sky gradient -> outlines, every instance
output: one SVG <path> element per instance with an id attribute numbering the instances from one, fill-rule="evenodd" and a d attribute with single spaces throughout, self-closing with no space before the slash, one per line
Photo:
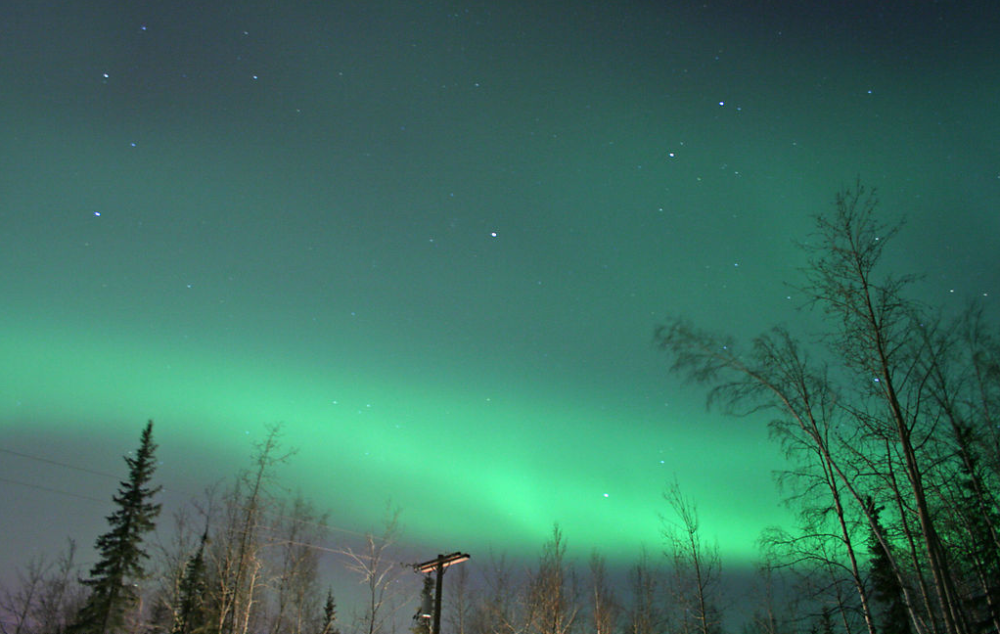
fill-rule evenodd
<path id="1" fill-rule="evenodd" d="M 176 506 L 242 467 L 266 424 L 283 423 L 285 445 L 299 448 L 282 479 L 330 511 L 333 526 L 361 531 L 377 523 L 389 498 L 402 507 L 407 546 L 428 552 L 506 550 L 534 555 L 556 521 L 579 553 L 595 547 L 620 564 L 633 560 L 641 543 L 658 549 L 662 491 L 674 477 L 698 504 L 706 534 L 718 537 L 724 562 L 751 562 L 760 528 L 786 519 L 770 475 L 782 466 L 763 419 L 730 419 L 704 409 L 704 394 L 666 374 L 667 360 L 651 346 L 653 328 L 667 315 L 684 314 L 707 327 L 748 337 L 776 322 L 799 325 L 800 298 L 788 287 L 805 261 L 794 241 L 808 239 L 811 215 L 829 208 L 836 190 L 858 178 L 879 189 L 883 210 L 909 220 L 889 258 L 894 269 L 926 273 L 916 292 L 947 309 L 1000 294 L 1000 85 L 997 7 L 993 3 L 575 2 L 374 2 L 20 3 L 0 25 L 0 289 L 4 298 L 0 342 L 0 522 L 13 562 L 57 547 L 68 533 L 88 545 L 101 529 L 115 481 L 94 472 L 125 475 L 121 455 L 135 447 L 145 419 L 153 418 L 167 500 Z"/>

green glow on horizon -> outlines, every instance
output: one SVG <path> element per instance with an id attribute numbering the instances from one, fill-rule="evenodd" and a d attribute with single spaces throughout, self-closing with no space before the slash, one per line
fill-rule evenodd
<path id="1" fill-rule="evenodd" d="M 487 542 L 497 549 L 532 553 L 558 521 L 575 547 L 595 547 L 616 561 L 629 562 L 643 543 L 655 549 L 659 543 L 660 516 L 666 509 L 659 496 L 674 470 L 690 471 L 697 448 L 674 445 L 632 456 L 618 454 L 616 447 L 648 447 L 665 433 L 641 429 L 624 420 L 610 426 L 583 401 L 569 408 L 537 394 L 509 402 L 459 393 L 447 385 L 414 382 L 415 377 L 350 377 L 350 398 L 330 399 L 331 388 L 346 380 L 334 371 L 320 376 L 293 365 L 269 365 L 238 355 L 222 360 L 209 352 L 180 354 L 137 340 L 132 342 L 101 336 L 56 340 L 43 329 L 26 328 L 0 346 L 0 354 L 22 369 L 17 382 L 4 389 L 2 418 L 9 421 L 31 421 L 41 431 L 50 426 L 55 430 L 69 421 L 95 421 L 111 437 L 130 433 L 144 415 L 156 419 L 158 440 L 167 456 L 188 445 L 223 447 L 223 463 L 233 471 L 242 467 L 250 442 L 262 435 L 262 422 L 283 422 L 284 443 L 299 450 L 287 468 L 293 481 L 336 518 L 356 526 L 376 525 L 387 499 L 403 509 L 408 541 L 434 543 L 446 522 L 449 539 Z M 685 484 L 698 497 L 708 536 L 716 536 L 730 561 L 752 561 L 757 531 L 775 518 L 773 505 L 757 509 L 734 494 L 733 483 L 746 480 L 719 466 L 715 475 Z M 765 482 L 774 451 L 762 446 L 756 476 Z M 54 404 L 44 397 L 53 391 L 63 396 Z M 732 522 L 734 509 L 742 518 Z"/>

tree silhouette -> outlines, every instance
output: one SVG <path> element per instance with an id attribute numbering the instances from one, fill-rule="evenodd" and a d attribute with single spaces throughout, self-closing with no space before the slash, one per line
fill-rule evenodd
<path id="1" fill-rule="evenodd" d="M 332 589 L 328 589 L 326 599 L 324 604 L 322 622 L 322 626 L 319 634 L 340 634 L 336 626 L 337 611 L 336 604 Z"/>
<path id="2" fill-rule="evenodd" d="M 873 588 L 872 597 L 883 606 L 881 631 L 887 634 L 911 634 L 909 613 L 906 606 L 903 589 L 893 569 L 889 552 L 875 534 L 885 532 L 878 518 L 882 510 L 869 500 L 869 510 L 873 527 L 868 542 L 870 557 L 869 563 L 870 577 Z"/>
<path id="3" fill-rule="evenodd" d="M 846 602 L 845 583 L 833 576 L 825 586 L 847 631 L 859 615 L 869 634 L 876 632 L 863 565 L 867 550 L 876 554 L 884 581 L 895 578 L 896 606 L 920 634 L 970 634 L 976 620 L 995 621 L 993 569 L 998 549 L 995 488 L 999 471 L 980 468 L 979 456 L 994 464 L 1000 392 L 995 387 L 1000 355 L 991 332 L 981 329 L 956 341 L 964 323 L 975 322 L 975 307 L 950 324 L 908 296 L 915 278 L 885 271 L 884 251 L 903 225 L 882 221 L 875 192 L 859 184 L 838 192 L 832 211 L 815 215 L 815 233 L 803 248 L 809 257 L 801 293 L 826 317 L 819 331 L 810 334 L 805 345 L 782 326 L 756 337 L 747 351 L 739 351 L 733 338 L 702 331 L 683 318 L 673 318 L 654 332 L 655 343 L 672 356 L 672 370 L 710 387 L 709 397 L 734 414 L 777 413 L 770 427 L 790 458 L 791 469 L 782 474 L 783 483 L 795 485 L 790 502 L 800 509 L 800 533 L 779 539 L 794 560 L 813 570 L 833 573 L 854 587 L 855 601 Z M 978 591 L 981 615 L 970 614 L 969 602 Z"/>
<path id="4" fill-rule="evenodd" d="M 208 531 L 207 526 L 202 535 L 197 551 L 186 563 L 178 590 L 178 605 L 175 611 L 171 634 L 193 634 L 203 631 L 209 622 L 205 602 L 205 596 L 207 589 L 205 554 L 205 548 L 208 537 Z"/>
<path id="5" fill-rule="evenodd" d="M 95 545 L 100 557 L 90 572 L 90 577 L 81 582 L 91 590 L 70 631 L 74 634 L 109 634 L 123 630 L 127 610 L 138 600 L 138 583 L 145 575 L 143 563 L 149 556 L 143 548 L 143 536 L 155 527 L 155 520 L 162 506 L 151 501 L 161 488 L 148 486 L 155 468 L 154 455 L 156 447 L 152 437 L 153 422 L 149 420 L 141 435 L 140 446 L 134 457 L 126 456 L 125 460 L 129 468 L 128 480 L 120 483 L 119 492 L 112 498 L 117 508 L 107 519 L 111 529 L 98 538 Z"/>

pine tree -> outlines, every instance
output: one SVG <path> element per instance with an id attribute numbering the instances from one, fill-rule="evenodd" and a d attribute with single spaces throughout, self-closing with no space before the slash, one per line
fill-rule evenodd
<path id="1" fill-rule="evenodd" d="M 323 625 L 320 634 L 340 634 L 339 630 L 336 626 L 336 604 L 332 590 L 328 590 L 323 613 Z"/>
<path id="2" fill-rule="evenodd" d="M 423 585 L 421 593 L 421 604 L 417 611 L 413 617 L 413 624 L 410 628 L 411 634 L 431 634 L 431 617 L 433 610 L 435 583 L 434 578 L 429 574 L 423 578 Z"/>
<path id="3" fill-rule="evenodd" d="M 81 582 L 90 589 L 90 594 L 70 630 L 72 634 L 110 634 L 124 630 L 126 611 L 135 604 L 138 598 L 135 584 L 144 577 L 143 561 L 149 557 L 143 548 L 143 535 L 155 528 L 155 520 L 162 506 L 151 501 L 161 488 L 148 486 L 155 467 L 154 454 L 156 446 L 152 439 L 152 420 L 143 429 L 138 451 L 134 457 L 126 456 L 125 460 L 129 468 L 129 479 L 121 483 L 117 494 L 112 498 L 117 508 L 107 519 L 111 529 L 98 538 L 95 545 L 100 558 L 90 571 L 90 577 Z"/>
<path id="4" fill-rule="evenodd" d="M 186 563 L 179 587 L 179 598 L 171 631 L 172 634 L 192 634 L 203 630 L 207 624 L 206 611 L 204 601 L 206 589 L 206 567 L 204 557 L 205 546 L 208 540 L 208 529 L 206 528 L 196 552 Z"/>
<path id="5" fill-rule="evenodd" d="M 957 472 L 958 489 L 955 504 L 955 520 L 964 528 L 964 543 L 958 547 L 959 557 L 972 574 L 970 593 L 966 600 L 974 631 L 996 631 L 1000 620 L 1000 551 L 997 546 L 996 528 L 1000 523 L 993 495 L 989 489 L 975 449 L 975 433 L 970 424 L 956 422 L 954 434 L 957 453 L 961 458 Z"/>
<path id="6" fill-rule="evenodd" d="M 876 602 L 882 605 L 882 625 L 880 631 L 890 634 L 911 634 L 910 615 L 906 604 L 903 589 L 890 562 L 890 555 L 876 536 L 875 531 L 886 534 L 879 517 L 883 508 L 875 506 L 874 502 L 868 497 L 868 514 L 871 519 L 872 526 L 868 540 L 870 575 L 873 590 L 872 595 Z"/>

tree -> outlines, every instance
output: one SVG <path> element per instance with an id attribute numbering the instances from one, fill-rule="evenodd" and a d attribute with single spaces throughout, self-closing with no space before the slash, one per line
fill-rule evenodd
<path id="1" fill-rule="evenodd" d="M 868 544 L 870 556 L 869 567 L 874 599 L 882 604 L 882 625 L 879 630 L 887 634 L 911 634 L 910 615 L 906 605 L 904 592 L 890 562 L 890 555 L 876 535 L 880 531 L 884 534 L 879 518 L 881 507 L 875 507 L 873 502 L 869 501 L 869 513 L 872 518 L 872 529 Z"/>
<path id="2" fill-rule="evenodd" d="M 504 555 L 498 556 L 491 551 L 487 569 L 483 574 L 484 586 L 471 612 L 469 631 L 475 634 L 520 634 L 526 630 L 524 608 L 520 599 L 523 594 L 513 575 Z"/>
<path id="3" fill-rule="evenodd" d="M 592 625 L 594 634 L 612 634 L 617 631 L 617 624 L 619 612 L 619 605 L 613 589 L 607 577 L 605 559 L 595 549 L 591 554 L 589 565 L 590 571 L 590 586 L 589 597 Z"/>
<path id="4" fill-rule="evenodd" d="M 949 536 L 946 517 L 960 500 L 949 481 L 956 473 L 971 474 L 968 452 L 954 447 L 959 436 L 946 430 L 975 422 L 977 443 L 997 444 L 996 346 L 989 339 L 977 338 L 970 353 L 955 355 L 947 339 L 934 331 L 936 321 L 921 304 L 905 297 L 913 278 L 883 272 L 883 252 L 902 225 L 885 223 L 878 217 L 876 193 L 859 184 L 838 192 L 832 212 L 815 216 L 817 232 L 804 248 L 810 258 L 801 292 L 825 315 L 824 329 L 814 339 L 823 344 L 821 364 L 810 359 L 801 343 L 782 327 L 755 338 L 748 352 L 737 352 L 732 339 L 701 331 L 682 318 L 674 318 L 655 331 L 655 342 L 673 357 L 672 369 L 695 381 L 710 384 L 709 402 L 721 401 L 731 413 L 778 412 L 771 429 L 797 467 L 787 475 L 800 482 L 794 501 L 803 512 L 803 536 L 819 546 L 830 574 L 840 567 L 849 574 L 868 633 L 876 632 L 862 568 L 866 534 L 879 543 L 887 574 L 895 576 L 914 629 L 920 633 L 966 634 L 970 629 L 966 604 L 971 583 L 960 565 L 962 547 L 989 541 L 995 500 L 972 477 L 963 508 L 983 520 Z M 839 614 L 828 614 L 849 627 L 845 612 L 854 607 L 838 598 Z M 883 518 L 874 517 L 873 508 L 885 508 Z"/>
<path id="5" fill-rule="evenodd" d="M 781 570 L 776 569 L 773 562 L 765 551 L 763 559 L 756 567 L 756 582 L 749 597 L 751 604 L 755 606 L 748 622 L 744 624 L 743 634 L 784 634 L 796 631 L 794 627 L 796 601 L 794 596 L 788 592 Z"/>
<path id="6" fill-rule="evenodd" d="M 187 561 L 179 584 L 177 602 L 171 628 L 171 634 L 198 634 L 206 629 L 210 621 L 205 600 L 207 585 L 205 557 L 205 548 L 208 537 L 208 528 L 206 527 L 195 554 Z"/>
<path id="7" fill-rule="evenodd" d="M 385 609 L 389 600 L 393 583 L 399 576 L 402 569 L 389 559 L 389 550 L 395 543 L 401 531 L 399 520 L 401 509 L 392 507 L 389 503 L 381 535 L 376 535 L 371 530 L 364 535 L 365 543 L 362 550 L 347 548 L 339 551 L 350 559 L 347 568 L 358 575 L 366 588 L 366 604 L 362 618 L 362 630 L 367 634 L 380 634 L 387 623 Z"/>
<path id="8" fill-rule="evenodd" d="M 873 631 L 874 621 L 870 625 L 860 599 L 869 595 L 864 578 L 853 567 L 856 561 L 850 559 L 838 535 L 813 519 L 811 524 L 819 524 L 813 533 L 800 524 L 798 532 L 787 531 L 778 527 L 771 527 L 762 532 L 761 541 L 768 567 L 787 573 L 792 591 L 785 608 L 804 618 L 834 617 L 844 632 Z M 860 529 L 851 528 L 849 536 Z M 765 614 L 765 620 L 771 621 Z"/>
<path id="9" fill-rule="evenodd" d="M 998 454 L 996 409 L 1000 401 L 1000 347 L 994 333 L 987 328 L 981 307 L 972 305 L 950 324 L 928 326 L 922 333 L 928 345 L 942 352 L 927 359 L 928 386 L 942 419 L 947 421 L 939 462 L 947 467 L 938 479 L 943 506 L 943 540 L 949 549 L 958 555 L 952 557 L 970 587 L 965 602 L 970 614 L 969 624 L 971 631 L 1000 631 L 1000 512 L 994 492 L 998 487 L 997 471 L 986 466 Z"/>
<path id="10" fill-rule="evenodd" d="M 332 589 L 328 589 L 326 599 L 324 603 L 323 612 L 322 625 L 318 634 L 340 634 L 336 626 L 336 621 L 337 613 L 336 604 Z"/>
<path id="11" fill-rule="evenodd" d="M 319 594 L 318 577 L 319 556 L 312 544 L 321 539 L 326 531 L 326 516 L 318 513 L 311 503 L 300 494 L 293 499 L 290 509 L 286 511 L 286 505 L 281 503 L 278 513 L 278 524 L 274 528 L 277 539 L 272 545 L 278 548 L 279 558 L 274 587 L 277 605 L 272 618 L 272 633 L 304 634 L 318 611 L 321 598 Z"/>
<path id="12" fill-rule="evenodd" d="M 28 562 L 24 569 L 18 569 L 16 573 L 18 585 L 16 590 L 4 588 L 0 602 L 0 630 L 5 634 L 48 634 L 65 632 L 84 603 L 83 589 L 76 581 L 79 575 L 79 567 L 75 562 L 76 544 L 69 539 L 66 551 L 53 562 L 41 555 Z"/>
<path id="13" fill-rule="evenodd" d="M 684 634 L 717 634 L 721 627 L 721 616 L 717 602 L 721 572 L 721 563 L 717 545 L 706 545 L 703 541 L 696 505 L 683 495 L 678 483 L 674 481 L 663 495 L 679 521 L 672 523 L 664 521 L 663 533 L 667 543 L 667 555 L 673 566 L 672 598 L 680 613 L 680 631 Z"/>
<path id="14" fill-rule="evenodd" d="M 420 595 L 421 603 L 413 617 L 413 624 L 409 630 L 414 634 L 431 634 L 431 621 L 434 603 L 435 579 L 429 573 L 423 577 L 423 581 Z"/>
<path id="15" fill-rule="evenodd" d="M 195 607 L 196 616 L 190 629 L 199 629 L 197 624 L 202 618 L 209 622 L 214 622 L 211 612 L 214 606 L 210 589 L 212 585 L 209 564 L 211 513 L 203 511 L 199 502 L 192 501 L 194 508 L 202 516 L 195 520 L 187 506 L 179 507 L 174 513 L 169 528 L 165 527 L 161 519 L 158 526 L 155 540 L 151 540 L 150 549 L 151 558 L 149 578 L 144 585 L 144 607 L 145 627 L 156 632 L 170 632 L 179 625 L 177 619 L 184 611 L 185 593 L 188 593 L 186 608 Z M 201 552 L 201 569 L 191 567 L 199 551 Z M 184 586 L 200 578 L 200 584 Z M 191 572 L 198 572 L 192 579 Z"/>
<path id="16" fill-rule="evenodd" d="M 813 256 L 807 274 L 806 291 L 838 327 L 827 336 L 844 367 L 868 387 L 853 411 L 855 422 L 871 437 L 885 440 L 887 463 L 899 465 L 902 477 L 901 487 L 890 494 L 911 508 L 917 534 L 932 579 L 939 616 L 948 634 L 963 634 L 966 630 L 956 589 L 928 498 L 925 461 L 921 448 L 931 432 L 920 413 L 924 400 L 923 384 L 927 376 L 919 370 L 922 361 L 935 355 L 911 335 L 920 332 L 921 317 L 917 305 L 903 296 L 904 289 L 913 281 L 912 276 L 879 275 L 876 270 L 886 245 L 902 226 L 885 224 L 876 216 L 877 196 L 859 183 L 854 189 L 837 193 L 835 213 L 816 217 L 820 243 L 810 250 Z"/>
<path id="17" fill-rule="evenodd" d="M 465 634 L 471 619 L 471 613 L 469 579 L 469 566 L 457 566 L 457 570 L 451 574 L 455 575 L 452 582 L 452 590 L 448 591 L 452 598 L 449 599 L 449 615 L 447 621 L 450 626 L 452 634 Z"/>
<path id="18" fill-rule="evenodd" d="M 265 440 L 256 445 L 252 459 L 253 469 L 243 473 L 227 496 L 225 525 L 214 553 L 216 587 L 213 599 L 217 605 L 218 629 L 221 634 L 246 634 L 256 613 L 255 604 L 259 599 L 263 584 L 264 562 L 260 552 L 262 547 L 260 532 L 264 512 L 273 499 L 269 491 L 274 467 L 286 461 L 294 452 L 280 453 L 281 426 L 276 425 L 268 428 Z"/>
<path id="19" fill-rule="evenodd" d="M 544 544 L 538 568 L 531 576 L 528 583 L 527 616 L 528 628 L 535 634 L 566 634 L 572 630 L 578 609 L 575 581 L 564 560 L 566 548 L 559 525 L 555 524 L 553 528 L 552 538 Z"/>
<path id="20" fill-rule="evenodd" d="M 631 598 L 631 603 L 627 611 L 628 626 L 627 633 L 632 634 L 658 634 L 665 629 L 666 619 L 660 599 L 660 592 L 662 583 L 660 570 L 654 566 L 645 547 L 641 547 L 638 559 L 629 572 L 629 582 Z"/>
<path id="21" fill-rule="evenodd" d="M 149 420 L 141 435 L 139 448 L 134 456 L 124 456 L 130 472 L 128 480 L 120 483 L 119 492 L 112 498 L 117 508 L 107 519 L 111 529 L 98 538 L 96 543 L 99 559 L 83 582 L 91 591 L 70 630 L 75 634 L 108 634 L 123 630 L 126 613 L 138 600 L 138 583 L 143 579 L 145 572 L 143 562 L 149 557 L 143 547 L 144 535 L 155 528 L 155 520 L 161 509 L 161 505 L 152 501 L 161 488 L 149 486 L 155 467 L 154 455 L 156 447 L 152 435 L 153 422 Z"/>

